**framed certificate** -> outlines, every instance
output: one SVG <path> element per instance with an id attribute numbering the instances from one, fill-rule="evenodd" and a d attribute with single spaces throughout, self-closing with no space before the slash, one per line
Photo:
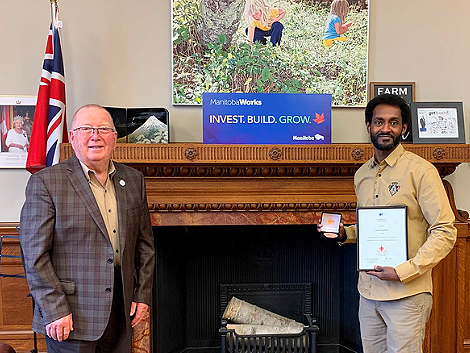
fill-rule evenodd
<path id="1" fill-rule="evenodd" d="M 387 266 L 394 267 L 407 260 L 407 210 L 406 206 L 392 207 L 357 207 L 356 212 L 357 244 L 358 260 L 358 271 L 373 270 L 374 265 Z"/>

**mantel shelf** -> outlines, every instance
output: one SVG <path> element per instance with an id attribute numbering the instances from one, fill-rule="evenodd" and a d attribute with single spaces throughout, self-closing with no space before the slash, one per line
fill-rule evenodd
<path id="1" fill-rule="evenodd" d="M 171 143 L 167 144 L 118 144 L 113 156 L 114 160 L 127 164 L 141 171 L 146 178 L 148 201 L 154 225 L 240 224 L 289 223 L 311 223 L 324 210 L 342 212 L 346 220 L 354 221 L 356 202 L 353 183 L 354 172 L 373 155 L 372 144 L 290 145 L 209 145 L 197 143 Z M 470 145 L 418 145 L 408 144 L 404 147 L 435 164 L 442 178 L 451 174 L 460 163 L 470 161 Z M 61 144 L 61 159 L 69 158 L 73 152 L 70 144 Z M 453 205 L 455 214 L 460 221 L 468 218 L 467 212 L 462 213 Z M 452 187 L 446 184 L 452 205 L 453 201 Z M 299 212 L 310 213 L 299 219 Z M 271 213 L 268 218 L 266 211 Z"/>
<path id="2" fill-rule="evenodd" d="M 341 165 L 348 164 L 353 165 L 362 164 L 372 156 L 373 150 L 371 144 L 341 144 L 319 145 L 210 145 L 198 143 L 172 143 L 168 144 L 118 144 L 113 157 L 117 161 L 128 164 L 143 165 L 175 165 L 188 163 L 197 165 L 208 164 L 214 165 L 233 164 L 259 165 L 266 164 L 272 165 L 289 164 L 320 165 L 324 164 L 333 165 Z M 419 155 L 437 165 L 457 165 L 461 163 L 470 161 L 470 144 L 442 144 L 422 145 L 405 144 L 405 148 Z M 73 154 L 70 144 L 61 144 L 61 158 L 66 159 Z"/>

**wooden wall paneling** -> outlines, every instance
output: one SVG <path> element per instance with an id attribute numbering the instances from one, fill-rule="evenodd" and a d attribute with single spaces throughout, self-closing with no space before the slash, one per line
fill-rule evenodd
<path id="1" fill-rule="evenodd" d="M 457 330 L 455 330 L 455 326 L 457 319 L 458 300 L 456 295 L 458 287 L 457 277 L 455 274 L 457 269 L 458 245 L 456 245 L 446 258 L 437 265 L 433 270 L 433 305 L 430 319 L 427 326 L 426 335 L 425 351 L 428 353 L 449 352 L 454 352 L 457 345 Z"/>
<path id="2" fill-rule="evenodd" d="M 458 244 L 461 245 L 459 253 L 459 266 L 457 270 L 458 280 L 459 285 L 458 288 L 458 320 L 456 329 L 457 331 L 457 344 L 458 352 L 470 353 L 470 275 L 470 223 L 465 223 L 457 224 L 458 232 L 463 235 Z"/>
<path id="3" fill-rule="evenodd" d="M 34 346 L 33 332 L 31 331 L 32 313 L 32 300 L 29 296 L 29 289 L 25 278 L 11 277 L 0 276 L 0 341 L 8 343 L 18 352 L 29 352 Z M 10 275 L 24 275 L 22 263 L 20 258 L 2 257 L 5 255 L 20 256 L 20 249 L 19 240 L 5 237 L 3 240 L 0 268 L 0 273 Z M 0 223 L 0 235 L 17 236 L 18 234 L 16 230 L 17 223 Z M 37 335 L 37 343 L 40 350 L 45 351 L 46 347 L 43 335 Z"/>
<path id="4" fill-rule="evenodd" d="M 0 330 L 30 329 L 24 323 L 32 320 L 32 310 L 18 310 L 23 307 L 31 306 L 31 300 L 28 296 L 29 290 L 25 279 L 18 277 L 7 277 L 4 275 L 13 275 L 24 276 L 24 273 L 20 257 L 19 239 L 4 237 L 2 243 L 2 254 L 0 266 L 0 288 L 2 295 L 0 298 Z M 14 226 L 10 224 L 10 227 L 3 230 L 0 235 L 5 236 L 19 236 Z M 18 256 L 18 258 L 6 257 L 4 256 Z"/>

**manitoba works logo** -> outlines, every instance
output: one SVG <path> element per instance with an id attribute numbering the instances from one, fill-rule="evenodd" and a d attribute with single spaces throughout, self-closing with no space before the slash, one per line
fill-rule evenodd
<path id="1" fill-rule="evenodd" d="M 209 102 L 210 105 L 214 105 L 233 106 L 260 106 L 264 103 L 260 100 L 256 99 L 248 99 L 244 98 L 234 99 L 221 99 L 212 98 Z"/>

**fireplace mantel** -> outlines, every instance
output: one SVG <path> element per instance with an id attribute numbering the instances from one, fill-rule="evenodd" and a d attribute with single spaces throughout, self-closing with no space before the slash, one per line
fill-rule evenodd
<path id="1" fill-rule="evenodd" d="M 166 145 L 118 144 L 112 158 L 142 171 L 146 178 L 148 199 L 153 226 L 281 224 L 315 224 L 323 210 L 332 210 L 343 213 L 344 223 L 353 223 L 356 203 L 353 184 L 353 174 L 372 154 L 371 144 L 342 144 L 303 146 L 281 145 L 207 145 L 192 143 L 173 143 Z M 427 353 L 454 352 L 462 353 L 470 352 L 470 313 L 468 299 L 470 295 L 470 230 L 467 212 L 457 210 L 450 184 L 444 181 L 457 220 L 458 238 L 454 248 L 447 258 L 433 269 L 434 289 L 434 302 L 423 350 Z M 11 344 L 18 350 L 27 350 L 32 346 L 31 319 L 31 303 L 26 296 L 28 291 L 25 279 L 0 278 L 0 319 L 0 340 Z M 442 177 L 450 175 L 459 164 L 470 161 L 470 145 L 418 145 L 406 144 L 405 148 L 425 158 L 434 164 Z M 134 345 L 144 352 L 149 352 L 149 331 L 135 334 Z M 2 270 L 11 273 L 22 273 L 22 264 L 7 258 L 2 261 Z M 8 254 L 20 254 L 18 239 L 5 242 L 3 250 Z M 0 235 L 16 235 L 15 224 L 0 224 Z M 169 276 L 173 276 L 174 267 L 179 264 L 180 245 L 173 256 L 159 254 L 159 258 L 174 258 Z M 61 144 L 61 160 L 71 157 L 73 152 L 69 144 Z M 44 349 L 44 342 L 41 337 L 39 348 Z M 177 238 L 184 243 L 190 239 Z M 159 288 L 167 288 L 167 283 Z M 165 300 L 161 306 L 167 307 Z"/>
<path id="2" fill-rule="evenodd" d="M 124 163 L 142 171 L 146 178 L 148 201 L 154 225 L 250 224 L 297 224 L 312 223 L 322 210 L 342 212 L 346 222 L 353 221 L 356 204 L 353 183 L 354 172 L 373 155 L 371 144 L 291 145 L 209 145 L 194 143 L 171 143 L 167 144 L 118 144 L 113 156 L 116 161 Z M 438 168 L 441 178 L 451 174 L 460 163 L 470 161 L 470 145 L 420 145 L 406 144 L 405 148 L 432 162 Z M 451 185 L 445 183 L 457 219 L 463 221 L 468 218 L 468 213 L 456 210 Z M 61 144 L 61 158 L 66 159 L 73 154 L 70 144 Z"/>

